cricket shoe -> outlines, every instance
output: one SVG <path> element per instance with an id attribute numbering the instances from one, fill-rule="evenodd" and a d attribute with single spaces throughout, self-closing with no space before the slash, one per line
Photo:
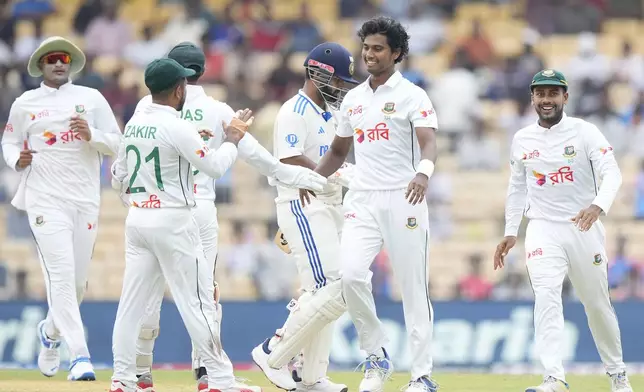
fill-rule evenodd
<path id="1" fill-rule="evenodd" d="M 255 386 L 250 386 L 244 383 L 240 380 L 236 379 L 234 383 L 231 387 L 224 389 L 217 389 L 208 387 L 208 382 L 207 375 L 203 375 L 198 381 L 198 385 L 197 388 L 198 392 L 262 392 L 261 387 Z"/>
<path id="2" fill-rule="evenodd" d="M 38 357 L 38 367 L 42 374 L 48 377 L 51 377 L 57 374 L 60 366 L 60 354 L 59 349 L 61 342 L 58 340 L 50 339 L 45 332 L 45 328 L 46 320 L 42 320 L 37 327 L 41 348 Z"/>
<path id="3" fill-rule="evenodd" d="M 137 377 L 137 391 L 140 392 L 155 392 L 154 390 L 153 381 L 151 373 L 145 373 Z"/>
<path id="4" fill-rule="evenodd" d="M 252 357 L 254 362 L 262 371 L 270 382 L 279 388 L 288 391 L 292 391 L 296 390 L 297 386 L 291 375 L 287 366 L 283 366 L 282 368 L 278 369 L 273 368 L 268 365 L 268 359 L 270 352 L 268 348 L 269 338 L 265 342 L 255 347 L 252 351 Z"/>
<path id="5" fill-rule="evenodd" d="M 297 387 L 295 392 L 348 392 L 348 387 L 343 384 L 338 384 L 331 381 L 327 378 L 322 378 L 314 384 L 310 385 L 306 385 L 301 382 L 296 382 Z"/>
<path id="6" fill-rule="evenodd" d="M 112 380 L 111 385 L 109 392 L 137 392 L 137 389 L 130 387 L 126 386 L 125 384 L 117 380 Z"/>
<path id="7" fill-rule="evenodd" d="M 364 377 L 359 386 L 359 392 L 383 392 L 384 388 L 384 384 L 391 376 L 393 372 L 393 365 L 385 349 L 383 348 L 384 357 L 379 357 L 373 354 L 366 358 L 365 362 L 362 362 L 365 364 Z"/>
<path id="8" fill-rule="evenodd" d="M 96 379 L 95 373 L 89 357 L 78 356 L 71 364 L 70 367 L 70 372 L 67 379 L 70 381 L 95 381 Z"/>
<path id="9" fill-rule="evenodd" d="M 634 392 L 631 386 L 628 378 L 625 371 L 618 373 L 609 375 L 611 380 L 611 392 Z"/>
<path id="10" fill-rule="evenodd" d="M 406 392 L 434 392 L 438 391 L 439 387 L 437 383 L 427 376 L 424 376 L 414 381 L 412 381 L 402 389 Z"/>
<path id="11" fill-rule="evenodd" d="M 569 392 L 569 385 L 565 382 L 561 380 L 555 378 L 550 376 L 544 378 L 544 380 L 542 384 L 538 386 L 526 388 L 525 392 Z"/>

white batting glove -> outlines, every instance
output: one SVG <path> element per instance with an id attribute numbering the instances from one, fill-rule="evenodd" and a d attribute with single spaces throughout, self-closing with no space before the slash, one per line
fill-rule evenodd
<path id="1" fill-rule="evenodd" d="M 351 181 L 354 175 L 354 166 L 350 163 L 345 162 L 337 171 L 328 178 L 329 183 L 333 184 L 337 184 L 342 186 L 349 189 L 350 180 Z"/>
<path id="2" fill-rule="evenodd" d="M 288 187 L 303 189 L 308 189 L 314 192 L 321 192 L 327 184 L 327 179 L 311 170 L 302 166 L 288 165 L 280 162 L 275 172 L 275 178 L 281 183 Z"/>

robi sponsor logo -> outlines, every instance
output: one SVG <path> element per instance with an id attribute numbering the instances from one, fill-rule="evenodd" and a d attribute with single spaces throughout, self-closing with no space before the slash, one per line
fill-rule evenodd
<path id="1" fill-rule="evenodd" d="M 376 124 L 374 128 L 368 129 L 367 128 L 366 132 L 361 129 L 355 129 L 354 132 L 356 136 L 356 141 L 359 143 L 363 143 L 365 139 L 370 142 L 375 142 L 383 140 L 389 140 L 389 128 L 385 122 L 381 122 Z"/>
<path id="2" fill-rule="evenodd" d="M 46 140 L 45 141 L 46 144 L 51 146 L 52 145 L 56 143 L 57 139 L 55 134 L 49 131 L 45 131 L 43 134 L 43 136 Z"/>

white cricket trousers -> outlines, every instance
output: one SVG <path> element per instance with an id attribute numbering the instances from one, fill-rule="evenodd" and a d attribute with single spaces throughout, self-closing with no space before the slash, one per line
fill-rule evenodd
<path id="1" fill-rule="evenodd" d="M 343 220 L 342 205 L 333 205 L 327 204 L 313 197 L 310 203 L 303 208 L 299 200 L 276 203 L 277 217 L 278 224 L 285 238 L 288 243 L 297 266 L 302 290 L 304 294 L 299 298 L 300 306 L 304 306 L 314 291 L 333 281 L 340 279 L 340 239 L 342 231 Z M 335 322 L 326 326 L 301 349 L 304 358 L 301 377 L 305 384 L 310 385 L 325 377 L 328 369 L 330 350 Z M 290 322 L 287 318 L 285 326 Z"/>
<path id="2" fill-rule="evenodd" d="M 218 235 L 219 229 L 215 202 L 211 200 L 197 199 L 196 206 L 191 210 L 198 227 L 200 240 L 204 255 L 204 265 L 199 276 L 201 286 L 214 285 L 214 273 L 218 250 Z M 137 342 L 137 354 L 152 357 L 156 335 L 160 334 L 160 313 L 165 290 L 165 283 L 161 281 L 154 287 L 155 293 L 151 298 L 147 306 L 142 327 L 142 333 Z M 229 386 L 234 382 L 233 366 L 226 354 L 222 352 L 221 358 L 217 358 L 215 362 L 216 373 L 209 373 L 209 378 L 218 385 Z M 193 341 L 193 368 L 196 369 L 202 366 Z M 137 373 L 141 374 L 149 370 L 147 366 L 138 367 Z M 145 335 L 155 337 L 146 339 Z M 149 331 L 146 335 L 145 331 Z"/>
<path id="3" fill-rule="evenodd" d="M 40 195 L 33 195 L 28 191 L 26 202 L 28 219 L 37 249 L 45 280 L 49 309 L 46 320 L 45 333 L 52 339 L 63 338 L 68 347 L 71 359 L 81 356 L 89 357 L 89 354 L 79 307 L 87 288 L 88 269 L 92 256 L 97 233 L 98 213 L 83 213 L 75 206 Z"/>
<path id="4" fill-rule="evenodd" d="M 140 331 L 150 297 L 159 295 L 158 284 L 167 282 L 179 312 L 193 342 L 197 348 L 208 372 L 215 373 L 218 356 L 215 320 L 215 305 L 213 299 L 212 271 L 205 260 L 199 238 L 199 230 L 192 213 L 188 208 L 166 209 L 144 209 L 131 207 L 126 222 L 126 262 L 123 286 L 113 333 L 114 371 L 113 379 L 132 385 L 136 382 L 136 352 L 137 334 L 131 331 Z M 209 276 L 209 284 L 203 285 L 202 275 Z M 217 388 L 209 379 L 210 388 Z"/>
<path id="5" fill-rule="evenodd" d="M 387 250 L 396 281 L 401 291 L 404 315 L 411 356 L 411 372 L 412 380 L 431 375 L 433 362 L 432 357 L 433 311 L 429 297 L 428 274 L 429 227 L 427 203 L 423 202 L 416 205 L 409 204 L 405 197 L 405 189 L 386 191 L 349 191 L 344 198 L 345 212 L 345 219 L 341 243 L 340 261 L 342 268 L 342 284 L 348 311 L 357 329 L 361 349 L 371 355 L 386 345 L 388 341 L 382 324 L 378 319 L 372 291 L 370 266 L 383 246 Z"/>
<path id="6" fill-rule="evenodd" d="M 541 220 L 531 220 L 527 227 L 525 242 L 527 257 L 527 268 L 530 280 L 535 296 L 534 319 L 536 351 L 545 370 L 545 374 L 565 381 L 561 349 L 564 345 L 563 339 L 564 325 L 562 298 L 562 284 L 567 273 L 577 295 L 584 306 L 592 335 L 607 373 L 613 374 L 624 371 L 620 333 L 617 318 L 610 300 L 607 276 L 607 257 L 605 247 L 605 230 L 602 222 L 598 221 L 586 232 L 582 232 L 571 222 L 552 222 Z"/>

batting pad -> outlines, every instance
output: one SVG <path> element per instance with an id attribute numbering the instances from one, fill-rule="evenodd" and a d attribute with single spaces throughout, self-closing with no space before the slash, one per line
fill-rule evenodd
<path id="1" fill-rule="evenodd" d="M 278 369 L 288 364 L 323 328 L 340 317 L 346 311 L 346 305 L 342 294 L 341 281 L 337 280 L 323 287 L 311 295 L 307 301 L 303 301 L 290 307 L 291 312 L 285 326 L 276 332 L 279 339 L 272 349 L 268 359 L 268 366 Z"/>

